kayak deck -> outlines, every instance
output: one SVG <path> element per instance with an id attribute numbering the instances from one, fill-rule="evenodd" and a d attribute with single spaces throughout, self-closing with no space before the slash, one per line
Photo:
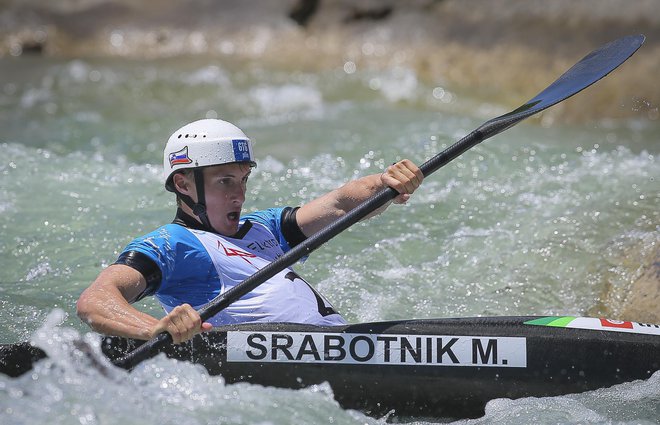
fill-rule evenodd
<path id="1" fill-rule="evenodd" d="M 537 317 L 502 317 L 417 320 L 357 324 L 338 327 L 322 327 L 293 324 L 248 324 L 224 327 L 196 337 L 190 344 L 168 347 L 164 352 L 170 357 L 202 364 L 211 374 L 221 374 L 228 383 L 243 381 L 274 387 L 297 388 L 328 382 L 341 406 L 380 416 L 394 409 L 397 415 L 447 417 L 476 417 L 482 415 L 487 402 L 495 398 L 543 397 L 587 391 L 637 379 L 648 379 L 660 366 L 660 334 L 649 334 L 540 325 Z M 140 343 L 118 338 L 107 338 L 103 346 L 105 354 L 111 358 L 121 357 Z M 651 330 L 659 330 L 657 326 L 649 325 Z"/>
<path id="2" fill-rule="evenodd" d="M 589 318 L 557 317 L 491 317 L 392 321 L 329 327 L 281 323 L 257 323 L 218 327 L 183 344 L 166 346 L 162 351 L 169 357 L 203 365 L 210 374 L 223 376 L 227 383 L 247 382 L 268 386 L 297 389 L 325 382 L 329 383 L 336 399 L 343 407 L 356 409 L 377 417 L 392 411 L 398 417 L 477 417 L 483 415 L 485 404 L 491 399 L 553 396 L 586 391 L 649 377 L 660 368 L 660 326 Z M 29 370 L 34 362 L 46 356 L 43 351 L 26 343 L 0 346 L 0 372 L 14 377 Z M 103 353 L 112 360 L 122 357 L 144 342 L 116 337 L 104 337 L 101 345 Z"/>

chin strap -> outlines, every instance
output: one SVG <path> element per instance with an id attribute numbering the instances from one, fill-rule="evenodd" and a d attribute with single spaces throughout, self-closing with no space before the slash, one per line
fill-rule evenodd
<path id="1" fill-rule="evenodd" d="M 175 190 L 180 199 L 191 209 L 194 215 L 196 215 L 204 226 L 214 233 L 218 233 L 211 225 L 207 214 L 205 202 L 204 179 L 202 169 L 198 168 L 193 170 L 198 201 L 195 203 L 191 197 Z"/>

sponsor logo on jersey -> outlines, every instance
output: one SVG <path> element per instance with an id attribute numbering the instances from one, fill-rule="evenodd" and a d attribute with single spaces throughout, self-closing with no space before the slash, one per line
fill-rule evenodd
<path id="1" fill-rule="evenodd" d="M 222 248 L 224 252 L 225 255 L 229 257 L 234 256 L 236 256 L 244 258 L 255 258 L 256 256 L 255 254 L 235 248 L 229 248 L 224 245 L 220 240 L 217 241 L 218 249 Z"/>
<path id="2" fill-rule="evenodd" d="M 227 336 L 227 362 L 259 362 L 332 363 L 385 365 L 410 365 L 525 368 L 527 364 L 526 337 L 454 336 L 424 335 L 330 333 L 302 332 L 266 332 L 228 331 Z"/>
<path id="3" fill-rule="evenodd" d="M 237 257 L 242 259 L 251 265 L 258 269 L 258 267 L 250 261 L 250 258 L 254 258 L 258 257 L 255 254 L 235 248 L 227 247 L 218 239 L 217 244 L 218 251 L 222 248 L 222 250 L 227 257 Z"/>

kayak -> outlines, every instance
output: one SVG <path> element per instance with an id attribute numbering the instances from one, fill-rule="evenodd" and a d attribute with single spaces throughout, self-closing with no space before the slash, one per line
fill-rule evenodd
<path id="1" fill-rule="evenodd" d="M 646 379 L 660 369 L 660 325 L 573 316 L 567 317 L 505 317 L 408 320 L 354 324 L 336 327 L 324 327 L 285 323 L 256 323 L 218 327 L 184 344 L 164 347 L 162 351 L 169 357 L 203 365 L 210 374 L 223 376 L 227 383 L 247 382 L 268 386 L 297 389 L 328 382 L 339 405 L 377 416 L 394 411 L 394 415 L 406 417 L 478 417 L 484 414 L 485 403 L 496 398 L 544 397 L 583 392 L 635 380 Z M 1 346 L 0 351 L 0 372 L 15 377 L 31 369 L 33 363 L 46 356 L 39 348 L 24 343 Z M 144 342 L 117 337 L 102 337 L 102 351 L 111 361 L 124 356 Z"/>

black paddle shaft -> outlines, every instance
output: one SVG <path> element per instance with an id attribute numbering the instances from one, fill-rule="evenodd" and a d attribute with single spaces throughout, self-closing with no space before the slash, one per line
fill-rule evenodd
<path id="1" fill-rule="evenodd" d="M 535 97 L 514 111 L 490 120 L 419 167 L 426 177 L 481 142 L 511 127 L 528 117 L 546 109 L 578 93 L 604 77 L 623 63 L 639 49 L 645 40 L 643 34 L 621 38 L 605 45 L 586 56 Z M 234 287 L 221 294 L 198 311 L 203 321 L 207 320 L 286 268 L 291 266 L 343 231 L 395 198 L 399 193 L 391 188 L 386 188 L 361 204 L 336 221 L 309 238 Z M 172 342 L 170 333 L 164 332 L 116 361 L 116 365 L 128 369 L 132 368 L 144 360 L 154 356 L 164 344 Z"/>

